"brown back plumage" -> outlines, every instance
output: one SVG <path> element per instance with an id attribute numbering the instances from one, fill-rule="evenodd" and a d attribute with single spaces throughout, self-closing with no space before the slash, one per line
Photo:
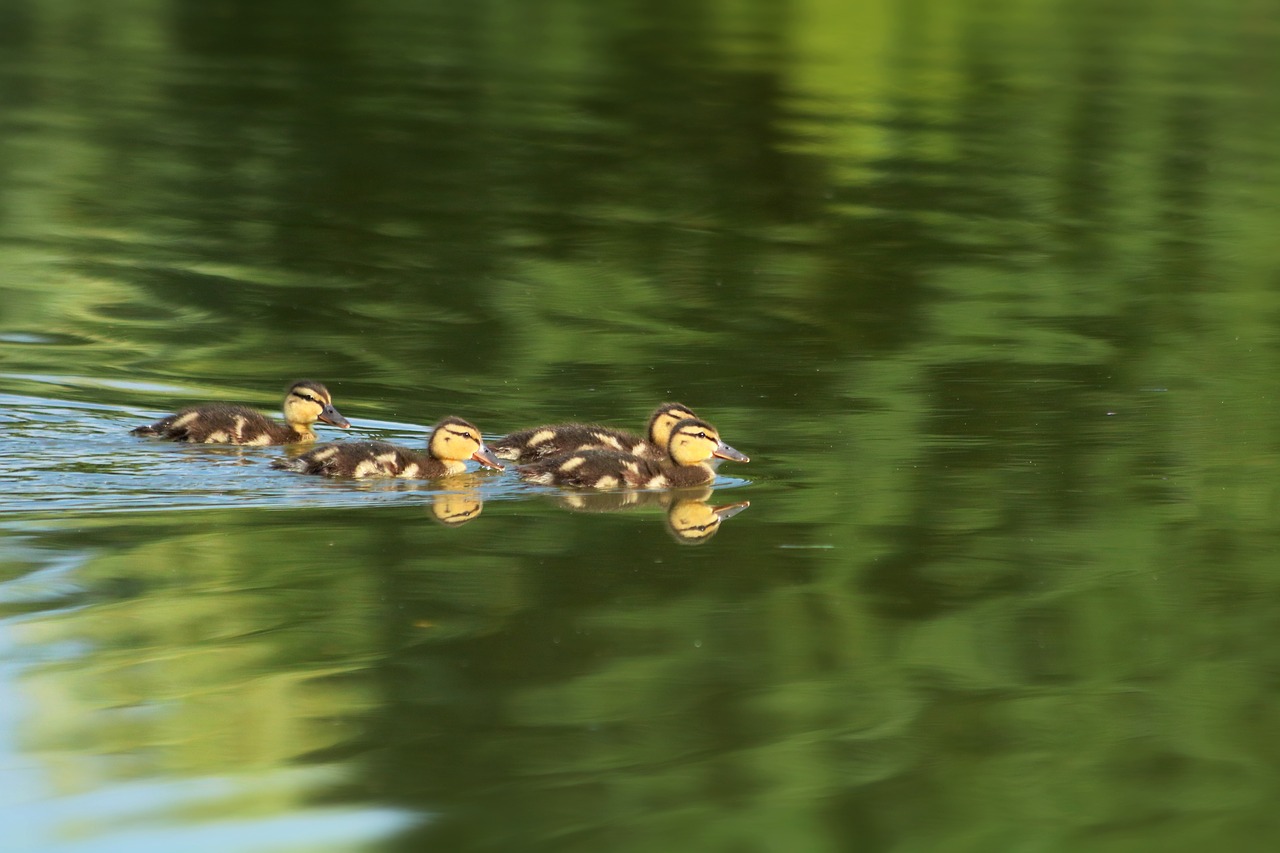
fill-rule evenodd
<path id="1" fill-rule="evenodd" d="M 649 459 L 660 460 L 664 458 L 667 441 L 672 427 L 679 420 L 695 416 L 688 407 L 680 403 L 668 402 L 659 406 L 650 417 L 644 437 L 626 431 L 589 423 L 567 423 L 538 426 L 512 433 L 491 443 L 490 448 L 500 458 L 523 462 L 531 462 L 580 450 L 592 449 L 617 451 Z"/>

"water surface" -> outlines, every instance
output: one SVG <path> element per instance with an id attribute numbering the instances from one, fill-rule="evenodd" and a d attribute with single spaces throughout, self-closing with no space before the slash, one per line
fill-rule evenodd
<path id="1" fill-rule="evenodd" d="M 550 850 L 1270 850 L 1276 845 L 1277 605 L 1277 275 L 1280 264 L 1280 18 L 1267 3 L 838 3 L 371 3 L 0 2 L 0 803 L 8 841 L 17 851 Z M 230 400 L 274 411 L 290 380 L 325 381 L 354 433 L 417 445 L 441 415 L 462 414 L 491 436 L 538 423 L 580 418 L 638 429 L 659 401 L 682 400 L 753 460 L 721 469 L 713 491 L 580 502 L 490 471 L 429 484 L 319 482 L 269 469 L 280 448 L 195 448 L 133 438 L 128 429 L 194 400 Z M 711 506 L 751 503 L 706 536 L 688 534 Z"/>

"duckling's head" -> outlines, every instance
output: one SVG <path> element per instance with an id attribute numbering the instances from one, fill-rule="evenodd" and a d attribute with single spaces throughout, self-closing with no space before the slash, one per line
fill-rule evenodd
<path id="1" fill-rule="evenodd" d="M 655 410 L 650 419 L 647 433 L 649 441 L 655 446 L 664 450 L 668 445 L 672 429 L 677 422 L 686 419 L 696 419 L 697 415 L 686 406 L 676 402 L 668 402 L 662 404 Z"/>
<path id="2" fill-rule="evenodd" d="M 680 465 L 694 465 L 706 462 L 712 457 L 743 462 L 749 461 L 748 457 L 723 442 L 714 427 L 704 421 L 691 418 L 678 421 L 672 428 L 668 452 L 672 460 Z"/>
<path id="3" fill-rule="evenodd" d="M 504 466 L 483 443 L 480 432 L 477 427 L 465 420 L 453 416 L 442 419 L 434 428 L 429 443 L 429 449 L 432 456 L 443 461 L 456 461 L 473 460 L 486 467 L 503 470 Z"/>
<path id="4" fill-rule="evenodd" d="M 308 426 L 318 420 L 342 428 L 347 428 L 351 425 L 333 406 L 330 393 L 323 384 L 308 380 L 303 380 L 293 383 L 285 397 L 283 409 L 286 422 L 291 425 Z"/>

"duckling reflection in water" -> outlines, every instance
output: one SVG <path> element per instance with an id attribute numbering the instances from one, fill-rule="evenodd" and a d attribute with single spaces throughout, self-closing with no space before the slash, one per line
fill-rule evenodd
<path id="1" fill-rule="evenodd" d="M 665 489 L 704 485 L 713 482 L 715 474 L 709 460 L 720 459 L 747 462 L 749 458 L 723 442 L 714 427 L 704 421 L 688 417 L 676 423 L 671 432 L 665 461 L 656 462 L 619 451 L 585 450 L 553 457 L 516 468 L 517 475 L 524 480 L 538 484 L 600 489 L 634 488 L 643 489 Z"/>
<path id="2" fill-rule="evenodd" d="M 498 458 L 524 463 L 528 463 L 582 450 L 608 450 L 621 452 L 659 462 L 666 458 L 669 438 L 675 424 L 682 420 L 698 416 L 681 403 L 669 402 L 660 405 L 650 417 L 644 437 L 625 431 L 588 423 L 566 423 L 539 426 L 515 432 L 491 442 L 489 446 Z"/>
<path id="3" fill-rule="evenodd" d="M 472 521 L 482 513 L 483 502 L 478 495 L 465 493 L 445 493 L 434 496 L 430 508 L 432 517 L 441 524 L 447 527 L 457 527 Z"/>
<path id="4" fill-rule="evenodd" d="M 174 441 L 258 446 L 315 441 L 316 435 L 310 427 L 318 420 L 344 429 L 351 425 L 333 406 L 330 393 L 324 385 L 310 380 L 303 380 L 292 383 L 283 401 L 284 424 L 277 423 L 251 408 L 235 405 L 214 403 L 187 407 L 152 424 L 130 430 L 133 435 L 152 436 Z"/>
<path id="5" fill-rule="evenodd" d="M 556 501 L 563 507 L 572 511 L 602 513 L 635 510 L 642 507 L 657 506 L 665 509 L 665 525 L 670 535 L 679 543 L 694 545 L 705 543 L 717 533 L 722 522 L 748 508 L 751 502 L 745 501 L 715 506 L 708 503 L 713 491 L 710 487 L 659 492 L 622 491 L 606 492 L 580 492 L 564 495 Z"/>
<path id="6" fill-rule="evenodd" d="M 473 460 L 486 467 L 502 470 L 504 466 L 493 456 L 483 442 L 478 427 L 460 418 L 447 416 L 432 429 L 426 453 L 380 441 L 341 442 L 321 445 L 292 458 L 279 459 L 270 463 L 273 468 L 307 474 L 357 479 L 379 478 L 432 479 L 463 473 L 466 469 L 465 460 Z"/>
<path id="7" fill-rule="evenodd" d="M 717 533 L 722 522 L 738 514 L 750 506 L 749 500 L 713 507 L 704 501 L 686 499 L 675 502 L 670 509 L 666 517 L 668 531 L 677 541 L 683 544 L 697 545 L 706 542 Z"/>

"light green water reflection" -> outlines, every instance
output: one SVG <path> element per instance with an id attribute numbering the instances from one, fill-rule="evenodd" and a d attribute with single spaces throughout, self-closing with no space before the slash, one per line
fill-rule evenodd
<path id="1" fill-rule="evenodd" d="M 1274 815 L 1277 659 L 1268 642 L 1277 598 L 1276 279 L 1280 217 L 1280 18 L 1264 3 L 862 3 L 471 4 L 31 3 L 0 2 L 0 503 L 0 707 L 6 708 L 0 780 L 22 793 L 28 849 L 283 848 L 320 837 L 346 849 L 720 850 L 1271 849 L 1280 835 Z M 697 548 L 671 535 L 674 505 L 570 507 L 503 474 L 447 486 L 360 486 L 275 476 L 265 465 L 277 451 L 174 447 L 130 439 L 127 428 L 194 399 L 228 399 L 274 409 L 288 381 L 321 379 L 360 433 L 420 444 L 422 428 L 453 412 L 494 433 L 576 417 L 636 428 L 660 400 L 687 402 L 754 461 L 724 474 L 709 504 L 751 503 Z"/>

